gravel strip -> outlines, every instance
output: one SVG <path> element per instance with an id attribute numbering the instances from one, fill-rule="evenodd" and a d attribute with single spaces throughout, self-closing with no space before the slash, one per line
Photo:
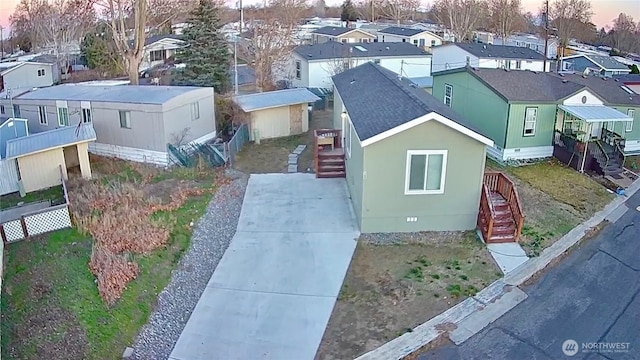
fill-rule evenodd
<path id="1" fill-rule="evenodd" d="M 167 359 L 171 352 L 198 301 L 217 265 L 231 241 L 236 231 L 248 178 L 248 176 L 232 169 L 227 169 L 226 174 L 234 180 L 230 183 L 225 185 L 218 189 L 209 204 L 205 213 L 197 223 L 193 233 L 190 245 L 174 271 L 167 287 L 159 294 L 157 304 L 149 319 L 148 323 L 143 327 L 135 340 L 133 359 Z M 113 349 L 118 352 L 125 349 Z"/>

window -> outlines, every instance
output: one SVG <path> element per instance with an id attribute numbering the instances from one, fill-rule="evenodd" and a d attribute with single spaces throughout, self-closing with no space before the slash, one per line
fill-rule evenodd
<path id="1" fill-rule="evenodd" d="M 627 121 L 625 125 L 625 132 L 631 132 L 633 129 L 633 120 L 629 121 Z M 635 109 L 628 109 L 627 114 L 627 115 L 633 119 L 635 114 Z"/>
<path id="2" fill-rule="evenodd" d="M 453 90 L 452 85 L 448 84 L 445 84 L 445 89 L 444 102 L 446 106 L 450 107 L 452 106 L 452 102 Z"/>
<path id="3" fill-rule="evenodd" d="M 199 119 L 200 116 L 199 111 L 199 103 L 197 102 L 195 102 L 191 104 L 191 121 Z"/>
<path id="4" fill-rule="evenodd" d="M 373 63 L 374 62 L 376 64 L 380 64 L 380 59 L 374 59 Z"/>
<path id="5" fill-rule="evenodd" d="M 18 118 L 22 117 L 21 116 L 21 110 L 19 105 L 14 104 L 13 107 L 13 117 Z"/>
<path id="6" fill-rule="evenodd" d="M 436 46 L 436 40 L 431 40 L 431 44 L 432 48 L 434 46 Z"/>
<path id="7" fill-rule="evenodd" d="M 520 60 L 516 60 L 515 68 L 518 70 L 521 70 L 521 62 Z"/>
<path id="8" fill-rule="evenodd" d="M 370 39 L 366 38 L 362 38 L 360 41 L 363 43 L 369 43 L 370 41 Z"/>
<path id="9" fill-rule="evenodd" d="M 164 61 L 166 58 L 166 50 L 157 50 L 155 51 L 151 51 L 150 54 L 150 61 Z"/>
<path id="10" fill-rule="evenodd" d="M 526 108 L 525 111 L 524 127 L 523 136 L 533 136 L 535 135 L 535 131 L 537 116 L 537 108 Z"/>
<path id="11" fill-rule="evenodd" d="M 130 111 L 126 111 L 120 110 L 119 113 L 120 127 L 123 128 L 127 129 L 131 129 L 131 115 Z"/>
<path id="12" fill-rule="evenodd" d="M 405 187 L 405 195 L 432 194 L 443 194 L 444 192 L 447 152 L 446 150 L 430 150 L 426 151 L 418 150 L 409 150 L 407 153 Z"/>
<path id="13" fill-rule="evenodd" d="M 59 126 L 68 126 L 69 124 L 69 115 L 68 106 L 66 101 L 56 101 L 57 114 L 58 118 L 58 122 Z"/>
<path id="14" fill-rule="evenodd" d="M 424 47 L 425 45 L 425 39 L 419 39 L 419 45 L 420 47 Z"/>
<path id="15" fill-rule="evenodd" d="M 91 123 L 92 121 L 92 114 L 91 109 L 90 102 L 81 101 L 81 105 L 82 117 L 82 122 L 85 123 Z"/>
<path id="16" fill-rule="evenodd" d="M 37 72 L 38 77 L 45 76 L 45 69 L 38 69 Z"/>
<path id="17" fill-rule="evenodd" d="M 45 106 L 38 106 L 38 109 L 39 123 L 43 125 L 48 125 L 48 121 L 47 117 L 46 108 Z"/>
<path id="18" fill-rule="evenodd" d="M 296 61 L 295 64 L 295 69 L 296 79 L 300 80 L 301 78 L 301 63 L 300 61 Z"/>
<path id="19" fill-rule="evenodd" d="M 402 42 L 406 42 L 406 39 L 404 38 L 403 37 Z"/>
<path id="20" fill-rule="evenodd" d="M 347 43 L 348 41 L 348 39 L 342 39 L 341 42 L 343 43 Z"/>
<path id="21" fill-rule="evenodd" d="M 417 40 L 413 40 L 413 44 L 417 46 L 418 46 L 418 40 L 416 39 Z"/>
<path id="22" fill-rule="evenodd" d="M 5 109 L 4 105 L 0 105 L 0 114 L 5 114 Z"/>

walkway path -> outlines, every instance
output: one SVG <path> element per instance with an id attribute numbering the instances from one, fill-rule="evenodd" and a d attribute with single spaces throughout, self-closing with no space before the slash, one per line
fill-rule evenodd
<path id="1" fill-rule="evenodd" d="M 317 179 L 311 174 L 264 174 L 250 177 L 236 234 L 210 280 L 170 356 L 172 360 L 258 359 L 297 360 L 313 359 L 320 343 L 354 251 L 359 234 L 354 216 L 352 212 L 344 179 Z"/>

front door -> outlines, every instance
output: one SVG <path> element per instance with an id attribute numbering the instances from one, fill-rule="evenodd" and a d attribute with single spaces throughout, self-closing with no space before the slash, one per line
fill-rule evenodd
<path id="1" fill-rule="evenodd" d="M 591 139 L 600 139 L 600 138 L 602 134 L 603 123 L 601 122 L 594 122 L 596 123 L 591 123 Z"/>
<path id="2" fill-rule="evenodd" d="M 289 106 L 290 114 L 290 134 L 292 135 L 299 134 L 303 132 L 302 116 L 302 112 L 301 105 L 293 105 Z"/>

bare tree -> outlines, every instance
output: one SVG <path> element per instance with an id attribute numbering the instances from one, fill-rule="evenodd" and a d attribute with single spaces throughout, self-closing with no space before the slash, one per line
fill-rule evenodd
<path id="1" fill-rule="evenodd" d="M 316 0 L 314 3 L 313 7 L 314 15 L 320 17 L 324 17 L 325 15 L 327 6 L 325 1 L 323 0 Z"/>
<path id="2" fill-rule="evenodd" d="M 374 5 L 381 16 L 397 22 L 398 25 L 403 21 L 411 19 L 415 14 L 420 6 L 420 0 L 377 0 Z"/>
<path id="3" fill-rule="evenodd" d="M 502 43 L 505 44 L 507 37 L 524 28 L 524 19 L 520 0 L 489 0 L 490 28 L 502 39 Z"/>
<path id="4" fill-rule="evenodd" d="M 433 11 L 438 21 L 445 24 L 452 31 L 456 38 L 456 41 L 467 41 L 471 39 L 474 31 L 482 21 L 486 12 L 486 4 L 484 0 L 436 0 L 433 6 Z"/>
<path id="5" fill-rule="evenodd" d="M 636 25 L 633 18 L 631 16 L 621 12 L 618 17 L 613 22 L 612 36 L 615 48 L 622 51 L 628 52 L 632 51 L 640 39 L 638 39 L 638 35 L 636 32 Z"/>
<path id="6" fill-rule="evenodd" d="M 557 29 L 557 33 L 562 49 L 562 56 L 564 56 L 564 50 L 568 44 L 569 40 L 574 37 L 581 27 L 581 25 L 589 22 L 593 14 L 590 1 L 588 0 L 557 0 L 550 6 L 549 16 L 552 26 Z"/>
<path id="7" fill-rule="evenodd" d="M 253 64 L 256 76 L 256 86 L 260 91 L 271 90 L 275 88 L 273 73 L 286 73 L 292 49 L 298 44 L 295 37 L 296 27 L 307 11 L 307 6 L 305 0 L 271 0 L 269 6 L 258 12 L 260 19 L 251 19 L 249 27 L 249 37 L 242 39 L 239 51 L 242 58 Z"/>
<path id="8" fill-rule="evenodd" d="M 350 45 L 346 44 L 336 44 L 344 49 L 336 52 L 335 57 L 326 61 L 321 67 L 332 77 L 333 76 L 341 73 L 347 70 L 353 66 L 352 61 L 352 57 L 350 56 L 352 49 Z"/>

